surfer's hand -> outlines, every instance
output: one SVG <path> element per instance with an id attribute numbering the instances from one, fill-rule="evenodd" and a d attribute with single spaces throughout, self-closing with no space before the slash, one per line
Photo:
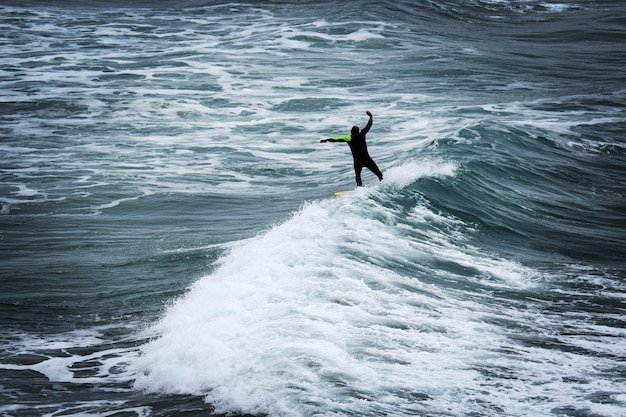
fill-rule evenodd
<path id="1" fill-rule="evenodd" d="M 366 114 L 371 117 L 372 115 L 371 111 L 367 110 L 366 109 Z"/>
<path id="2" fill-rule="evenodd" d="M 320 142 L 321 143 L 327 142 L 327 139 L 321 139 Z"/>

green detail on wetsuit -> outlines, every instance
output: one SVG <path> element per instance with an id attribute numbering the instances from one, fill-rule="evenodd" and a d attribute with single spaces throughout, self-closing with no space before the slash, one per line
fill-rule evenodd
<path id="1" fill-rule="evenodd" d="M 338 141 L 342 140 L 348 142 L 352 141 L 351 140 L 351 136 L 349 135 L 346 136 L 330 138 L 333 140 Z"/>

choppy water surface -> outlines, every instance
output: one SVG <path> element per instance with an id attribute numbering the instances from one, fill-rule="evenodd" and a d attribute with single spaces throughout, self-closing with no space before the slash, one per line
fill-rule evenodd
<path id="1" fill-rule="evenodd" d="M 0 412 L 5 416 L 128 415 L 407 416 L 622 416 L 625 410 L 624 279 L 625 79 L 623 75 L 625 16 L 621 2 L 468 1 L 300 3 L 283 2 L 98 4 L 3 3 L 0 7 L 0 254 Z M 367 108 L 375 114 L 368 149 L 386 176 L 381 185 L 368 170 L 363 175 L 366 186 L 347 197 L 335 200 L 333 192 L 355 187 L 348 146 L 319 142 L 319 138 L 347 134 L 352 125 L 365 125 Z"/>

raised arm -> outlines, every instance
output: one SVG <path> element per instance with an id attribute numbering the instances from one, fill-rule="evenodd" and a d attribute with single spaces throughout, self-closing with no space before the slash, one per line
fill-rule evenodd
<path id="1" fill-rule="evenodd" d="M 366 114 L 369 116 L 369 120 L 367 124 L 363 130 L 362 131 L 361 130 L 362 134 L 367 134 L 371 127 L 372 127 L 373 121 L 373 116 L 371 112 L 372 111 L 366 110 Z"/>

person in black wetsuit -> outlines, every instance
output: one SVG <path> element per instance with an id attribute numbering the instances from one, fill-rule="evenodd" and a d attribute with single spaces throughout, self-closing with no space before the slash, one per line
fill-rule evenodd
<path id="1" fill-rule="evenodd" d="M 347 142 L 350 147 L 352 153 L 357 186 L 362 186 L 361 172 L 363 167 L 367 167 L 371 171 L 382 181 L 383 175 L 368 153 L 366 141 L 366 135 L 369 131 L 373 123 L 373 115 L 368 109 L 365 113 L 369 116 L 369 120 L 366 126 L 363 130 L 359 130 L 359 126 L 353 126 L 351 130 L 351 135 L 339 137 L 335 137 L 326 139 L 321 139 L 320 142 Z"/>

